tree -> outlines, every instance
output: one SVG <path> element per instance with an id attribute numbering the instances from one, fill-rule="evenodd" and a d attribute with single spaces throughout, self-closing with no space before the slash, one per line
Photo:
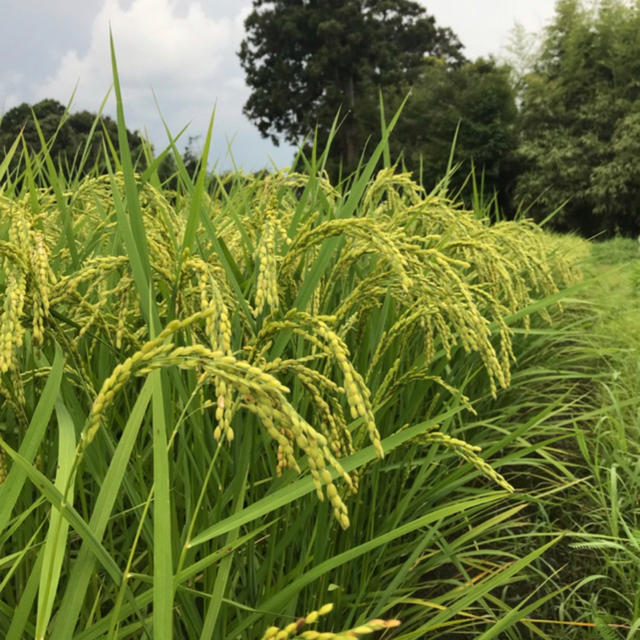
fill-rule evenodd
<path id="1" fill-rule="evenodd" d="M 387 94 L 406 92 L 419 73 L 426 56 L 441 58 L 447 66 L 464 62 L 461 43 L 450 29 L 438 27 L 421 5 L 410 0 L 254 0 L 252 12 L 245 21 L 247 34 L 241 45 L 239 57 L 252 93 L 244 107 L 244 113 L 256 124 L 262 135 L 277 144 L 281 138 L 297 145 L 317 129 L 320 145 L 326 142 L 331 125 L 339 111 L 343 120 L 334 149 L 334 158 L 348 170 L 354 168 L 358 155 L 372 132 L 379 130 L 378 115 L 371 105 L 377 105 L 379 88 Z"/>
<path id="2" fill-rule="evenodd" d="M 91 129 L 96 119 L 96 114 L 86 111 L 65 115 L 65 107 L 60 103 L 51 99 L 45 99 L 32 106 L 24 103 L 7 111 L 0 122 L 0 153 L 4 155 L 22 131 L 27 148 L 33 153 L 38 153 L 42 147 L 33 116 L 35 116 L 46 142 L 53 140 L 49 150 L 54 160 L 68 177 L 76 176 L 81 156 L 88 141 L 87 155 L 81 174 L 86 174 L 91 171 L 106 172 L 103 143 L 105 132 L 115 147 L 119 148 L 117 128 L 116 122 L 108 116 L 102 116 L 93 134 L 90 138 Z M 128 143 L 135 161 L 141 166 L 146 166 L 143 150 L 143 141 L 139 133 L 127 131 Z M 161 168 L 161 178 L 169 176 L 171 162 L 167 161 Z M 11 168 L 17 167 L 19 160 L 19 154 L 15 154 Z"/>
<path id="3" fill-rule="evenodd" d="M 198 149 L 196 145 L 201 135 L 197 135 L 195 136 L 189 136 L 187 145 L 182 155 L 182 160 L 185 168 L 189 176 L 195 176 L 200 162 L 201 162 L 201 150 Z"/>
<path id="4" fill-rule="evenodd" d="M 517 182 L 516 195 L 531 207 L 534 217 L 541 218 L 566 202 L 565 206 L 553 220 L 560 230 L 576 229 L 586 235 L 620 232 L 637 235 L 640 231 L 640 119 L 640 39 L 640 4 L 629 4 L 619 0 L 605 0 L 588 10 L 580 0 L 558 0 L 554 21 L 547 30 L 534 70 L 526 79 L 522 100 L 518 155 L 524 169 Z"/>
<path id="5" fill-rule="evenodd" d="M 402 153 L 405 164 L 415 172 L 421 167 L 423 184 L 428 188 L 440 180 L 445 173 L 454 139 L 458 132 L 453 160 L 461 166 L 455 177 L 453 187 L 460 186 L 470 173 L 472 163 L 478 174 L 483 174 L 486 194 L 499 193 L 502 206 L 508 206 L 509 188 L 514 177 L 512 169 L 513 155 L 516 145 L 515 123 L 517 114 L 514 89 L 510 80 L 511 68 L 483 58 L 454 67 L 437 61 L 431 61 L 423 67 L 413 86 L 412 93 L 392 138 L 392 148 L 397 154 Z"/>
<path id="6" fill-rule="evenodd" d="M 509 35 L 508 42 L 504 48 L 504 52 L 501 58 L 510 69 L 512 84 L 518 96 L 520 95 L 524 87 L 525 79 L 532 71 L 537 61 L 537 55 L 541 45 L 542 39 L 542 33 L 529 31 L 520 23 L 516 22 Z"/>

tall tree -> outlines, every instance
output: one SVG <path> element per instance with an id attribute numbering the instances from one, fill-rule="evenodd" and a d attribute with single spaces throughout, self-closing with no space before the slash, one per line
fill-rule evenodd
<path id="1" fill-rule="evenodd" d="M 628 3 L 621 0 L 604 0 L 589 8 L 579 0 L 558 0 L 554 21 L 547 30 L 534 70 L 526 79 L 521 108 L 519 155 L 523 168 L 517 184 L 517 197 L 532 205 L 531 210 L 539 219 L 566 202 L 554 222 L 559 229 L 577 229 L 587 235 L 620 231 L 631 234 L 640 233 L 640 120 L 640 38 L 640 3 Z"/>
<path id="2" fill-rule="evenodd" d="M 91 131 L 96 119 L 96 114 L 87 111 L 65 114 L 65 107 L 54 99 L 45 99 L 33 105 L 23 103 L 7 111 L 0 121 L 0 155 L 5 154 L 22 131 L 27 148 L 33 153 L 38 153 L 42 147 L 34 120 L 34 115 L 45 139 L 49 144 L 49 151 L 53 159 L 68 177 L 79 177 L 93 171 L 100 173 L 106 172 L 103 141 L 106 134 L 117 150 L 119 145 L 116 121 L 108 116 L 102 116 L 92 135 Z M 143 140 L 138 132 L 127 131 L 128 144 L 134 159 L 140 168 L 146 166 L 146 160 L 143 153 Z M 168 179 L 175 170 L 175 161 L 169 154 L 159 168 L 159 175 L 162 180 Z M 12 161 L 12 168 L 17 168 L 21 155 L 16 154 Z M 83 168 L 79 166 L 80 159 L 85 150 L 87 146 L 87 153 Z"/>
<path id="3" fill-rule="evenodd" d="M 411 96 L 391 140 L 393 152 L 402 154 L 406 166 L 415 172 L 421 168 L 423 185 L 428 188 L 442 178 L 446 170 L 456 132 L 457 136 L 453 159 L 461 167 L 453 179 L 452 188 L 459 187 L 466 180 L 473 165 L 478 174 L 484 175 L 485 194 L 498 193 L 502 206 L 508 208 L 511 183 L 515 177 L 513 171 L 513 155 L 517 141 L 515 127 L 517 113 L 514 89 L 510 78 L 511 68 L 497 64 L 493 59 L 480 59 L 454 67 L 435 61 L 426 63 L 414 83 Z M 470 187 L 463 195 L 470 197 Z"/>
<path id="4" fill-rule="evenodd" d="M 409 0 L 253 0 L 253 10 L 244 23 L 247 33 L 238 54 L 252 92 L 243 110 L 264 136 L 269 137 L 277 144 L 281 138 L 296 144 L 317 129 L 322 144 L 325 140 L 338 110 L 344 119 L 335 147 L 334 157 L 341 160 L 347 170 L 352 169 L 366 140 L 378 127 L 377 120 L 371 121 L 372 105 L 377 103 L 378 90 L 405 92 L 418 74 L 426 56 L 438 57 L 448 64 L 461 64 L 464 60 L 461 43 L 450 29 L 438 27 L 421 5 Z"/>

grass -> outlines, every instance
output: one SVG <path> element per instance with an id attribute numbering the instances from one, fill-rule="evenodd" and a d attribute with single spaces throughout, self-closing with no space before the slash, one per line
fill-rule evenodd
<path id="1" fill-rule="evenodd" d="M 574 326 L 564 323 L 563 331 L 549 330 L 520 355 L 518 364 L 524 370 L 514 372 L 514 382 L 494 411 L 502 419 L 505 405 L 526 415 L 540 411 L 546 413 L 536 429 L 536 438 L 555 439 L 546 462 L 536 461 L 535 487 L 543 494 L 533 515 L 539 532 L 564 532 L 564 540 L 545 555 L 538 569 L 551 576 L 545 590 L 562 590 L 562 595 L 551 600 L 537 611 L 536 633 L 541 637 L 598 638 L 634 638 L 638 631 L 637 570 L 637 536 L 638 526 L 637 489 L 639 390 L 637 383 L 638 342 L 637 299 L 631 287 L 629 266 L 636 256 L 629 252 L 626 264 L 619 256 L 620 241 L 612 241 L 609 255 L 606 242 L 589 251 L 594 245 L 582 240 L 566 238 L 561 240 L 575 257 L 580 256 L 586 276 L 579 300 L 574 300 L 564 320 L 574 317 Z M 555 403 L 559 403 L 555 409 L 544 411 Z M 513 602 L 521 597 L 516 591 Z"/>
<path id="2" fill-rule="evenodd" d="M 580 285 L 577 262 L 590 272 L 589 245 L 548 235 L 526 221 L 490 223 L 480 212 L 462 212 L 441 188 L 429 194 L 391 166 L 387 143 L 395 117 L 369 160 L 343 184 L 330 185 L 321 170 L 327 155 L 317 148 L 292 171 L 253 178 L 233 174 L 224 183 L 201 169 L 194 177 L 186 173 L 175 148 L 177 191 L 161 186 L 155 162 L 137 174 L 122 139 L 120 156 L 105 146 L 109 174 L 66 181 L 46 149 L 32 155 L 17 142 L 9 155 L 22 153 L 21 169 L 7 175 L 10 157 L 0 164 L 0 231 L 2 314 L 0 321 L 0 448 L 4 470 L 0 491 L 0 636 L 7 638 L 342 638 L 373 634 L 388 638 L 549 638 L 584 633 L 633 638 L 638 618 L 635 590 L 638 548 L 635 496 L 637 391 L 632 376 L 637 344 L 608 342 L 606 335 L 622 314 L 596 310 L 583 291 L 599 299 L 598 284 Z M 114 57 L 113 62 L 120 136 L 127 130 Z"/>
<path id="3" fill-rule="evenodd" d="M 578 438 L 590 489 L 588 494 L 592 507 L 577 525 L 581 540 L 574 545 L 587 556 L 599 558 L 601 578 L 592 584 L 596 585 L 589 598 L 589 605 L 603 621 L 624 618 L 629 632 L 618 636 L 632 638 L 637 632 L 640 616 L 640 602 L 637 595 L 638 573 L 638 544 L 637 533 L 640 529 L 639 512 L 636 499 L 639 453 L 639 401 L 638 368 L 640 347 L 638 328 L 638 311 L 640 300 L 633 283 L 633 275 L 638 256 L 637 242 L 615 239 L 594 249 L 592 270 L 598 274 L 596 282 L 586 293 L 596 306 L 598 315 L 592 330 L 592 348 L 601 358 L 601 377 L 598 382 L 597 396 L 604 408 L 590 431 L 577 427 Z"/>
<path id="4" fill-rule="evenodd" d="M 614 265 L 632 262 L 636 260 L 640 257 L 640 245 L 636 239 L 624 237 L 616 237 L 606 241 L 595 241 L 592 243 L 591 258 L 593 263 L 597 265 Z"/>

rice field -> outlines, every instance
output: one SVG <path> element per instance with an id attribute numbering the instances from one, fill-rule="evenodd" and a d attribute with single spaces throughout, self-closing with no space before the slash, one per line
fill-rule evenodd
<path id="1" fill-rule="evenodd" d="M 596 571 L 565 580 L 559 570 L 570 544 L 604 548 L 615 540 L 568 528 L 568 518 L 578 515 L 589 453 L 587 429 L 603 418 L 592 392 L 608 373 L 594 376 L 595 350 L 585 342 L 585 328 L 594 318 L 590 305 L 578 298 L 587 245 L 553 237 L 526 220 L 492 223 L 478 211 L 465 211 L 447 196 L 445 183 L 429 193 L 389 162 L 386 141 L 393 122 L 367 163 L 350 179 L 336 186 L 327 179 L 320 150 L 291 170 L 260 176 L 189 176 L 179 162 L 175 189 L 159 183 L 156 161 L 138 172 L 124 143 L 119 155 L 105 147 L 110 173 L 79 179 L 62 178 L 46 150 L 32 156 L 16 144 L 0 166 L 0 302 L 0 635 L 6 639 L 190 638 L 482 638 L 566 637 L 571 631 L 632 634 L 638 604 L 620 605 L 613 627 L 593 597 L 591 619 L 576 584 Z M 539 613 L 560 598 L 566 608 L 548 625 Z M 125 136 L 124 114 L 116 76 L 119 130 Z M 633 403 L 627 396 L 606 405 L 625 412 Z M 8 171 L 11 154 L 22 154 L 19 174 Z M 614 519 L 610 523 L 619 538 L 628 531 Z"/>

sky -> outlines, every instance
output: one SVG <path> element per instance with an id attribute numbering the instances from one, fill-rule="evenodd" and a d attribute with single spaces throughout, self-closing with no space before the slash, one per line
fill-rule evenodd
<path id="1" fill-rule="evenodd" d="M 193 137 L 192 147 L 198 152 L 215 108 L 212 162 L 220 170 L 236 166 L 247 171 L 290 164 L 294 150 L 284 143 L 278 147 L 261 137 L 256 127 L 241 112 L 250 92 L 236 54 L 244 34 L 244 20 L 251 9 L 251 0 L 8 0 L 0 5 L 0 114 L 23 102 L 32 104 L 44 98 L 54 98 L 66 105 L 74 93 L 71 109 L 97 112 L 109 91 L 112 79 L 109 49 L 109 25 L 113 33 L 128 129 L 145 132 L 158 152 L 168 144 L 163 121 L 174 135 L 187 126 L 178 146 L 182 147 Z M 419 0 L 440 26 L 450 26 L 464 45 L 467 58 L 492 55 L 501 57 L 516 21 L 528 31 L 539 32 L 552 18 L 556 0 Z M 103 111 L 111 116 L 116 112 L 112 96 Z"/>

